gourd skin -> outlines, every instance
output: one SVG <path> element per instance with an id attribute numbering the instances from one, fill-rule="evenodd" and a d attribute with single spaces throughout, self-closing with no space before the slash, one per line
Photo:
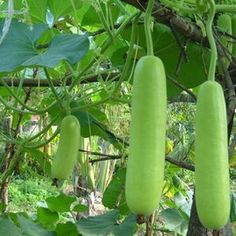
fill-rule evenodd
<path id="1" fill-rule="evenodd" d="M 130 210 L 134 213 L 141 214 L 151 214 L 157 207 L 160 201 L 163 184 L 165 152 L 167 104 L 166 85 L 164 66 L 161 60 L 154 56 L 143 56 L 138 62 L 135 69 L 134 77 L 132 103 L 130 141 L 129 155 L 127 164 L 126 183 L 125 194 L 126 192 L 126 201 Z"/>
<path id="2" fill-rule="evenodd" d="M 230 208 L 230 194 L 229 177 L 227 132 L 227 123 L 225 103 L 222 88 L 216 81 L 207 81 L 201 85 L 198 97 L 196 119 L 196 130 L 195 151 L 196 155 L 195 162 L 195 188 L 196 206 L 200 221 L 206 228 L 213 229 L 220 229 L 226 224 L 229 218 Z"/>
<path id="3" fill-rule="evenodd" d="M 63 180 L 67 179 L 71 174 L 72 172 L 77 159 L 78 152 L 80 144 L 80 125 L 78 120 L 75 116 L 71 115 L 68 115 L 62 120 L 60 134 L 60 138 L 57 151 L 53 160 L 52 165 L 51 173 L 53 178 L 55 178 Z"/>

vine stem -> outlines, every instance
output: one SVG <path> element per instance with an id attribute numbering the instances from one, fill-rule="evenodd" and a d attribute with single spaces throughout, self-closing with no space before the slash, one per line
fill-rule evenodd
<path id="1" fill-rule="evenodd" d="M 206 25 L 206 31 L 208 40 L 210 45 L 211 51 L 210 65 L 209 67 L 208 80 L 214 81 L 215 80 L 215 76 L 217 57 L 217 49 L 213 33 L 212 27 L 214 18 L 216 11 L 216 6 L 214 0 L 208 0 L 209 6 L 210 6 L 209 10 L 209 14 Z"/>
<path id="2" fill-rule="evenodd" d="M 156 0 L 149 0 L 148 3 L 144 19 L 144 27 L 146 40 L 147 50 L 147 55 L 153 55 L 153 44 L 151 30 L 151 21 L 152 11 L 155 1 Z"/>

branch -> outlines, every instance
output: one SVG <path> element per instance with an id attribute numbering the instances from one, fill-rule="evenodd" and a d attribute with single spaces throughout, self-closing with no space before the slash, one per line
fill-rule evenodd
<path id="1" fill-rule="evenodd" d="M 88 161 L 92 164 L 94 164 L 96 162 L 111 160 L 115 160 L 120 159 L 124 156 L 119 155 L 103 154 L 105 153 L 94 152 L 81 149 L 79 149 L 79 151 L 85 153 L 96 156 L 100 156 L 104 158 L 91 159 Z M 195 167 L 192 165 L 185 162 L 176 160 L 170 157 L 166 156 L 165 159 L 168 162 L 175 165 L 180 167 L 186 169 L 186 170 L 195 171 Z M 127 155 L 123 157 L 125 158 L 129 157 Z"/>
<path id="2" fill-rule="evenodd" d="M 157 22 L 164 24 L 169 27 L 170 25 L 177 31 L 183 35 L 187 38 L 192 41 L 197 42 L 203 45 L 208 46 L 208 41 L 206 37 L 203 37 L 202 33 L 198 26 L 192 22 L 190 22 L 186 20 L 182 17 L 177 15 L 176 13 L 171 10 L 164 7 L 158 3 L 156 3 L 154 7 L 152 16 L 154 17 Z M 142 11 L 145 11 L 147 5 L 147 1 L 131 0 L 121 0 L 124 2 L 129 4 Z"/>
<path id="3" fill-rule="evenodd" d="M 187 93 L 192 97 L 195 102 L 196 102 L 197 98 L 195 94 L 190 90 L 181 84 L 176 80 L 172 78 L 173 77 L 167 75 L 167 79 L 171 81 L 175 86 L 181 89 Z"/>
<path id="4" fill-rule="evenodd" d="M 115 72 L 108 74 L 107 73 L 96 75 L 86 78 L 79 82 L 82 84 L 96 82 L 100 81 L 97 79 L 99 78 L 109 80 L 113 79 L 119 74 Z M 49 84 L 47 79 L 23 79 L 23 83 L 22 86 L 25 87 L 49 87 Z M 15 79 L 7 78 L 3 78 L 3 79 L 8 86 L 11 86 L 18 87 L 21 82 L 21 79 L 19 78 L 13 78 Z M 52 80 L 52 82 L 55 87 L 59 87 L 63 84 L 63 80 L 61 79 L 56 79 Z M 73 80 L 72 76 L 66 80 L 66 86 L 70 86 L 71 85 Z M 4 85 L 1 82 L 0 81 L 0 87 Z"/>

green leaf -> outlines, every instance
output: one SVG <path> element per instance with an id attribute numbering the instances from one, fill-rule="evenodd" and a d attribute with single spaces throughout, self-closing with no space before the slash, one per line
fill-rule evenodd
<path id="1" fill-rule="evenodd" d="M 231 222 L 235 222 L 236 220 L 236 193 L 232 193 L 231 196 L 231 203 L 230 216 L 230 220 Z"/>
<path id="2" fill-rule="evenodd" d="M 28 10 L 27 15 L 28 13 L 30 17 L 30 21 L 34 23 L 46 23 L 46 19 L 47 3 L 48 0 L 36 0 L 38 1 L 32 0 L 27 0 L 27 4 L 26 6 L 25 1 L 15 1 L 14 4 L 14 9 L 17 10 L 22 10 L 22 8 L 26 8 Z"/>
<path id="3" fill-rule="evenodd" d="M 103 235 L 111 235 L 118 236 L 122 235 L 129 236 L 133 236 L 137 229 L 136 222 L 136 216 L 132 214 L 125 218 L 123 222 L 121 223 L 120 224 L 119 217 L 119 212 L 115 210 L 113 211 L 108 212 L 105 214 L 93 217 L 89 217 L 85 219 L 81 219 L 77 224 L 79 232 L 84 235 L 94 236 Z"/>
<path id="4" fill-rule="evenodd" d="M 39 24 L 41 25 L 34 25 L 31 29 L 28 25 L 18 22 L 14 20 L 11 24 L 11 26 L 7 35 L 0 46 L 0 72 L 9 72 L 14 70 L 18 67 L 22 66 L 28 60 L 37 55 L 37 52 L 34 46 L 36 42 L 40 37 L 47 29 L 47 25 Z M 3 26 L 3 21 L 0 21 L 0 30 Z"/>
<path id="5" fill-rule="evenodd" d="M 61 34 L 55 36 L 49 46 L 46 52 L 43 53 L 31 58 L 22 65 L 27 66 L 31 66 L 35 65 L 49 67 L 53 68 L 53 67 L 57 65 L 60 61 L 65 60 L 72 64 L 74 64 L 77 62 L 85 55 L 89 48 L 89 44 L 88 37 L 84 35 L 68 34 Z"/>
<path id="6" fill-rule="evenodd" d="M 9 72 L 22 67 L 33 66 L 38 65 L 36 66 L 54 67 L 63 60 L 65 60 L 72 64 L 77 63 L 87 52 L 89 48 L 89 43 L 87 35 L 65 34 L 56 35 L 52 40 L 47 50 L 41 53 L 36 47 L 36 42 L 47 28 L 47 25 L 35 25 L 31 28 L 27 25 L 19 22 L 13 21 L 6 37 L 0 46 L 0 55 L 1 59 L 0 64 L 0 72 Z M 2 28 L 2 20 L 0 23 L 0 28 Z"/>
<path id="7" fill-rule="evenodd" d="M 51 163 L 49 159 L 49 155 L 46 153 L 39 151 L 41 150 L 35 149 L 25 149 L 25 153 L 26 152 L 32 156 L 32 158 L 34 158 L 40 165 L 44 173 L 45 173 L 49 176 L 51 176 Z"/>
<path id="8" fill-rule="evenodd" d="M 101 1 L 101 4 L 98 9 L 96 9 L 97 5 L 96 7 L 92 6 L 89 7 L 83 17 L 81 23 L 82 26 L 95 27 L 103 26 L 102 25 L 102 24 L 99 17 L 98 11 L 103 11 L 103 14 L 106 15 L 106 10 L 105 3 L 104 5 Z M 112 15 L 110 21 L 112 18 L 113 25 L 117 19 L 119 15 L 119 8 L 113 3 L 111 3 L 109 7 L 111 8 Z"/>
<path id="9" fill-rule="evenodd" d="M 125 190 L 124 192 L 125 184 L 125 179 L 126 169 L 120 169 L 113 177 L 111 181 L 105 191 L 103 195 L 103 197 L 102 202 L 104 206 L 109 208 L 112 209 L 119 209 L 121 214 L 126 214 L 129 212 L 125 199 Z"/>
<path id="10" fill-rule="evenodd" d="M 54 236 L 54 233 L 46 230 L 39 225 L 35 223 L 29 219 L 26 218 L 22 216 L 18 215 L 17 218 L 19 225 L 23 233 L 22 235 L 27 236 Z"/>
<path id="11" fill-rule="evenodd" d="M 46 204 L 47 202 L 48 207 L 51 211 L 62 212 L 69 212 L 70 210 L 71 205 L 76 199 L 76 198 L 71 196 L 67 196 L 63 194 L 61 194 L 55 197 L 50 197 L 46 199 Z"/>
<path id="12" fill-rule="evenodd" d="M 81 111 L 73 112 L 72 114 L 77 117 L 80 123 L 81 127 L 81 135 L 84 137 L 89 137 L 95 135 L 100 137 L 107 141 L 108 141 L 112 144 L 117 148 L 121 147 L 120 146 L 119 141 L 115 135 L 107 129 L 107 127 L 94 116 L 95 115 L 94 109 L 92 112 L 94 114 L 93 116 L 89 111 L 83 110 L 79 110 Z M 101 115 L 101 113 L 97 113 L 100 115 Z"/>
<path id="13" fill-rule="evenodd" d="M 93 26 L 97 27 L 102 25 L 100 20 L 94 7 L 92 6 L 90 6 L 84 15 L 81 23 L 82 26 L 89 26 L 89 27 Z"/>
<path id="14" fill-rule="evenodd" d="M 181 51 L 179 46 L 176 41 L 170 29 L 165 26 L 160 24 L 156 24 L 154 29 L 153 36 L 155 38 L 154 49 L 157 56 L 161 58 L 165 66 L 166 74 L 176 80 L 187 88 L 192 88 L 197 86 L 207 79 L 207 75 L 206 70 L 209 60 L 209 51 L 199 45 L 190 42 L 186 44 L 186 48 L 185 52 L 187 56 L 187 61 L 185 61 L 183 55 L 181 58 L 181 62 L 178 67 Z M 182 90 L 168 80 L 167 86 L 168 96 L 175 96 Z M 180 37 L 179 39 L 182 45 L 184 45 L 185 39 Z"/>
<path id="15" fill-rule="evenodd" d="M 0 219 L 0 235 L 7 236 L 22 236 L 21 231 L 10 219 L 6 218 L 5 218 L 1 216 Z"/>
<path id="16" fill-rule="evenodd" d="M 210 53 L 208 49 L 204 48 L 200 45 L 194 43 L 188 42 L 186 48 L 187 61 L 186 62 L 182 56 L 181 58 L 181 62 L 179 66 L 179 70 L 177 74 L 176 73 L 177 66 L 179 62 L 181 50 L 179 45 L 178 45 L 174 36 L 169 27 L 162 24 L 155 24 L 152 35 L 153 39 L 155 39 L 153 42 L 154 50 L 154 54 L 159 57 L 163 61 L 165 68 L 166 74 L 187 88 L 192 88 L 197 86 L 207 79 L 206 67 L 208 68 Z M 168 97 L 177 96 L 182 90 L 181 88 L 177 87 L 174 83 L 167 79 L 167 87 Z M 142 48 L 146 48 L 146 43 L 144 29 L 142 24 L 136 27 L 137 36 L 139 39 L 139 46 Z M 126 28 L 122 34 L 123 38 L 129 41 L 131 32 L 131 26 Z M 178 35 L 180 43 L 184 46 L 186 39 L 180 35 Z"/>
<path id="17" fill-rule="evenodd" d="M 184 220 L 183 218 L 178 211 L 179 210 L 169 208 L 164 210 L 160 213 L 160 216 L 164 222 L 164 228 L 170 231 L 172 231 L 180 234 L 181 235 L 185 235 L 187 231 L 188 225 L 188 221 Z"/>
<path id="18" fill-rule="evenodd" d="M 78 204 L 77 205 L 73 207 L 73 211 L 80 212 L 84 212 L 88 210 L 88 207 L 86 205 Z"/>
<path id="19" fill-rule="evenodd" d="M 73 14 L 74 9 L 72 3 L 74 4 L 75 10 L 81 7 L 82 6 L 82 2 L 80 1 L 62 0 L 56 0 L 58 1 L 52 0 L 48 0 L 48 6 L 50 10 L 53 15 L 55 20 L 57 20 L 61 17 L 63 17 L 70 14 L 70 12 L 73 16 Z"/>
<path id="20" fill-rule="evenodd" d="M 71 236 L 78 236 L 78 231 L 76 225 L 71 222 L 68 222 L 64 224 L 57 224 L 56 231 L 56 235 L 59 236 L 66 236 L 64 235 Z"/>
<path id="21" fill-rule="evenodd" d="M 40 208 L 37 208 L 37 218 L 38 222 L 44 226 L 49 226 L 54 224 L 59 220 L 59 216 L 57 212 L 53 212 L 47 208 L 42 207 L 38 207 Z"/>
<path id="22" fill-rule="evenodd" d="M 46 19 L 47 5 L 47 0 L 36 0 L 38 1 L 32 0 L 27 0 L 27 3 L 29 12 L 31 19 L 32 22 L 37 22 L 46 23 Z"/>

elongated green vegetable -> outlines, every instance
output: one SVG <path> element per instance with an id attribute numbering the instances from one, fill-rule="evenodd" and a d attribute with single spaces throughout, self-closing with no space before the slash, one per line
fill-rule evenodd
<path id="1" fill-rule="evenodd" d="M 52 165 L 51 173 L 53 178 L 55 178 L 63 180 L 67 179 L 71 174 L 72 172 L 77 159 L 78 152 L 80 145 L 80 125 L 78 120 L 75 116 L 71 115 L 68 115 L 62 120 L 60 134 L 60 138 L 57 151 L 53 160 Z"/>
<path id="2" fill-rule="evenodd" d="M 138 62 L 135 69 L 134 76 L 132 103 L 131 123 L 129 156 L 128 158 L 126 180 L 126 199 L 129 209 L 133 212 L 139 214 L 151 214 L 157 207 L 160 200 L 163 184 L 164 162 L 165 153 L 166 115 L 167 105 L 166 88 L 166 84 L 164 67 L 161 60 L 154 56 L 143 56 Z"/>
<path id="3" fill-rule="evenodd" d="M 229 218 L 230 206 L 229 170 L 228 162 L 227 123 L 225 103 L 222 88 L 216 81 L 207 81 L 201 85 L 198 97 L 196 119 L 196 133 L 195 150 L 196 154 L 195 167 L 196 206 L 200 221 L 206 227 L 212 229 L 218 229 L 224 226 L 227 222 Z"/>

